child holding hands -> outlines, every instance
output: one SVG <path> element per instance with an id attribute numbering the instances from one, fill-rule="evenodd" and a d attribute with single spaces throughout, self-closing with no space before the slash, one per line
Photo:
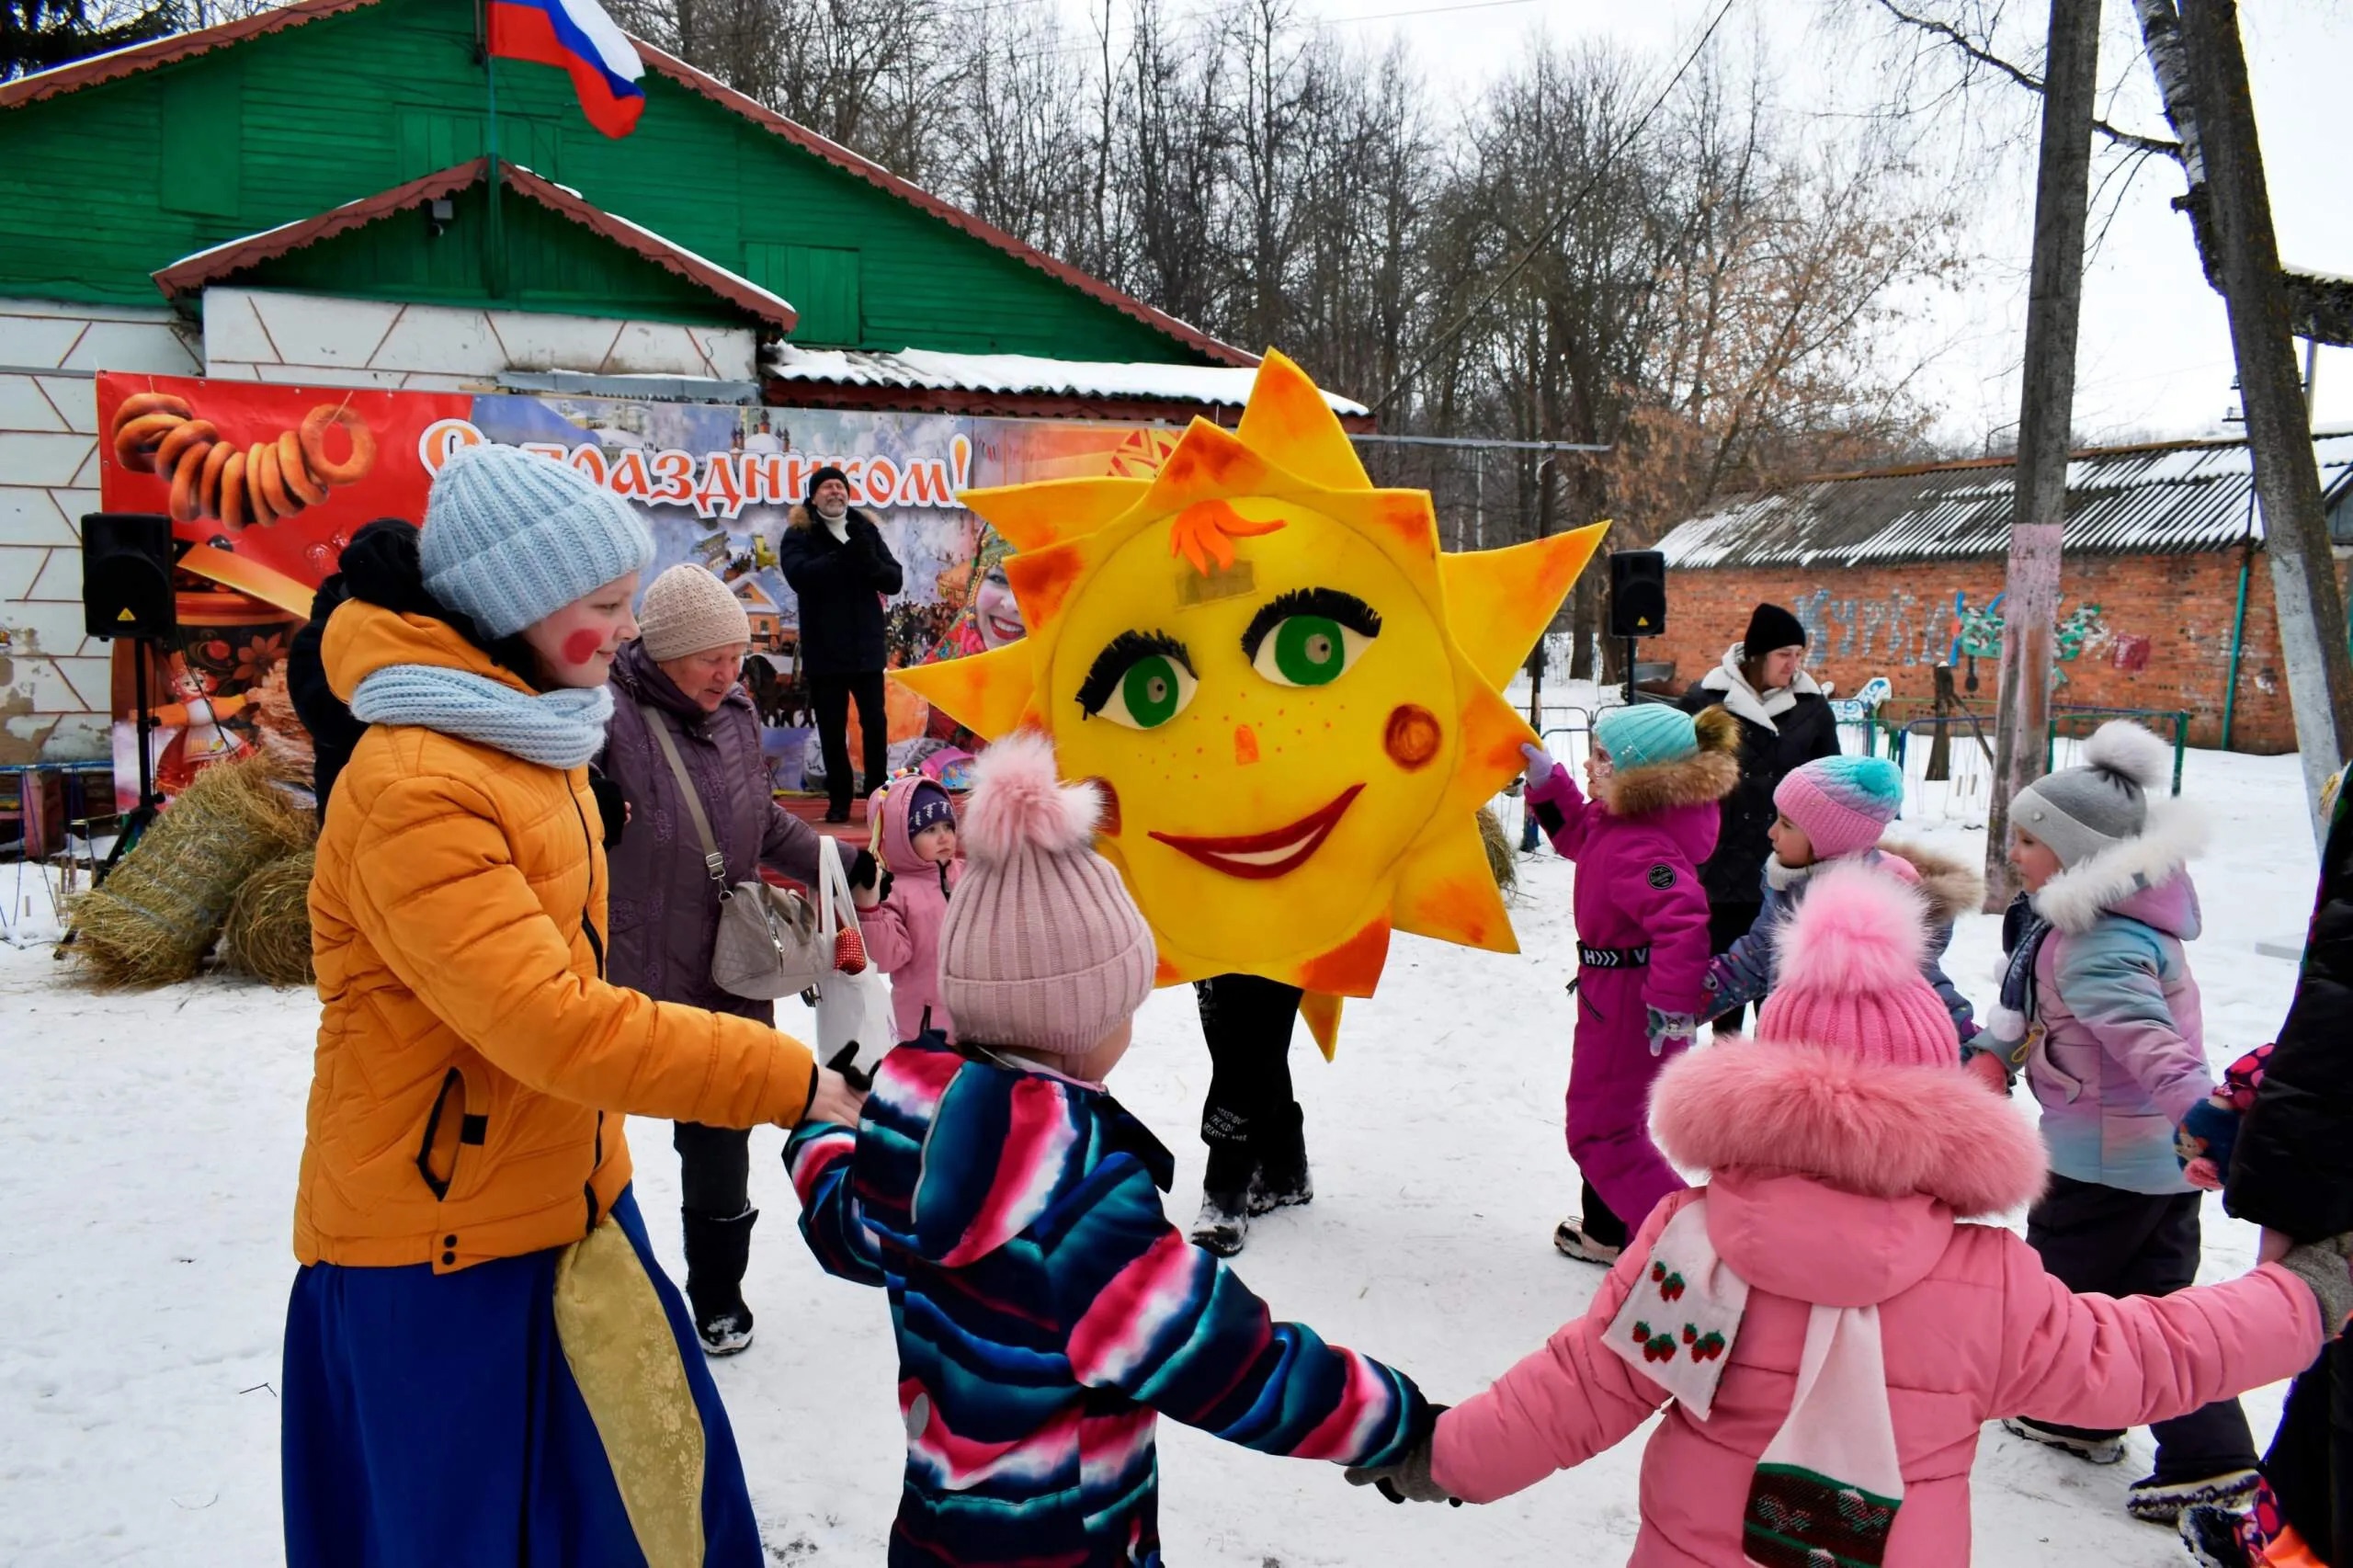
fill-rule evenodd
<path id="1" fill-rule="evenodd" d="M 1154 987 L 1155 944 L 1116 869 L 1090 847 L 1100 807 L 1093 786 L 1057 787 L 1051 746 L 1032 734 L 1001 739 L 980 760 L 967 811 L 969 869 L 949 903 L 939 938 L 939 994 L 957 1022 L 953 1046 L 935 1032 L 896 1048 L 881 1063 L 859 1127 L 813 1126 L 786 1150 L 809 1244 L 830 1273 L 887 1289 L 898 1346 L 908 1464 L 887 1561 L 895 1568 L 1156 1565 L 1159 1562 L 1154 1428 L 1159 1412 L 1259 1451 L 1358 1464 L 1397 1463 L 1426 1437 L 1435 1414 L 1410 1379 L 1270 1312 L 1213 1255 L 1188 1242 L 1160 1207 L 1175 1172 L 1170 1152 L 1108 1094 L 1102 1082 L 1129 1049 L 1132 1017 Z"/>
<path id="2" fill-rule="evenodd" d="M 1559 853 L 1579 866 L 1572 896 L 1581 963 L 1574 987 L 1578 1006 L 1566 1109 L 1566 1141 L 1583 1180 L 1583 1212 L 1558 1224 L 1553 1244 L 1567 1256 L 1607 1265 L 1617 1258 L 1630 1230 L 1682 1183 L 1645 1130 L 1645 1107 L 1652 1084 L 1669 1059 L 1689 1046 L 1703 1005 L 1710 949 L 1708 903 L 1695 868 L 1713 851 L 1721 816 L 1718 802 L 1739 783 L 1739 722 L 1721 707 L 1692 717 L 1664 704 L 1608 709 L 1595 722 L 1587 800 L 1568 771 L 1538 748 L 1526 747 L 1528 801 Z"/>
<path id="3" fill-rule="evenodd" d="M 940 1000 L 938 969 L 938 939 L 950 893 L 961 873 L 954 805 L 943 787 L 929 778 L 911 774 L 890 782 L 869 806 L 875 826 L 868 855 L 889 875 L 852 873 L 852 889 L 867 959 L 890 978 L 897 1040 L 912 1040 L 929 1028 L 952 1035 L 952 1021 Z"/>
<path id="4" fill-rule="evenodd" d="M 1859 867 L 1826 870 L 1782 933 L 1781 983 L 1765 1004 L 1756 1039 L 1683 1056 L 1662 1074 L 1652 1104 L 1655 1135 L 1678 1163 L 1710 1171 L 1709 1184 L 1660 1204 L 1583 1314 L 1484 1392 L 1440 1415 L 1430 1446 L 1394 1466 L 1351 1471 L 1349 1479 L 1421 1500 L 1494 1501 L 1608 1449 L 1665 1409 L 1644 1455 L 1636 1568 L 1867 1562 L 1891 1568 L 1961 1568 L 1971 1561 L 1968 1480 L 1983 1421 L 2023 1413 L 2123 1425 L 2176 1415 L 2301 1369 L 2353 1311 L 2344 1244 L 2297 1248 L 2242 1278 L 2160 1297 L 2075 1294 L 2006 1227 L 1961 1221 L 2030 1199 L 2047 1174 L 2033 1131 L 1960 1071 L 1951 1017 L 1920 974 L 1923 912 L 1916 892 Z"/>

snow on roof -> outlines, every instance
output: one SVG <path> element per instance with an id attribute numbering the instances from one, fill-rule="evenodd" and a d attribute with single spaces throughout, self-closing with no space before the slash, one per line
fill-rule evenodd
<path id="1" fill-rule="evenodd" d="M 975 355 L 906 348 L 894 353 L 802 348 L 781 343 L 767 352 L 767 372 L 779 381 L 876 386 L 920 390 L 1166 400 L 1237 406 L 1247 403 L 1255 369 L 1127 362 L 1076 361 L 1022 355 Z M 1362 416 L 1370 411 L 1355 401 L 1326 392 L 1324 398 L 1336 415 Z"/>
<path id="2" fill-rule="evenodd" d="M 1657 545 L 1673 567 L 1847 566 L 1873 562 L 1997 556 L 2006 551 L 2013 501 L 2014 462 L 2000 459 L 1905 468 L 1804 481 L 1779 490 L 1730 495 L 1669 531 Z M 2245 440 L 2177 442 L 2080 451 L 2068 463 L 2063 548 L 2068 553 L 2177 553 L 2222 550 L 2264 535 Z M 2353 494 L 2353 431 L 2317 434 L 2313 438 L 2324 492 L 2335 504 Z"/>

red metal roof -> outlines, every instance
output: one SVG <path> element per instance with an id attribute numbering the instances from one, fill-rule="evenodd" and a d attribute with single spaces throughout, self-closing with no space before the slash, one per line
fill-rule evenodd
<path id="1" fill-rule="evenodd" d="M 480 184 L 485 176 L 487 159 L 477 158 L 330 210 L 197 253 L 152 275 L 166 297 L 181 296 L 288 253 Z M 504 186 L 717 296 L 748 314 L 790 331 L 798 318 L 790 303 L 646 229 L 606 212 L 573 192 L 502 159 Z"/>
<path id="2" fill-rule="evenodd" d="M 1221 363 L 1245 367 L 1258 364 L 1258 357 L 1224 343 L 1029 244 L 777 113 L 681 60 L 641 40 L 631 40 L 647 64 L 675 83 L 784 138 L 804 150 Z M 296 0 L 252 17 L 139 44 L 0 85 L 0 109 L 15 108 L 178 62 L 213 50 L 376 4 L 379 0 Z"/>

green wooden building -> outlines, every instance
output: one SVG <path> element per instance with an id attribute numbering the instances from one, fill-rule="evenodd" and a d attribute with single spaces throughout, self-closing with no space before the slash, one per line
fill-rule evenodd
<path id="1" fill-rule="evenodd" d="M 642 43 L 646 106 L 632 135 L 608 140 L 587 123 L 563 72 L 484 57 L 478 0 L 299 0 L 284 7 L 0 85 L 0 764 L 105 755 L 109 697 L 108 649 L 82 633 L 78 517 L 98 507 L 94 373 L 108 370 L 295 383 L 450 391 L 509 390 L 840 409 L 1143 421 L 1234 415 L 1256 358 L 1053 259 Z"/>

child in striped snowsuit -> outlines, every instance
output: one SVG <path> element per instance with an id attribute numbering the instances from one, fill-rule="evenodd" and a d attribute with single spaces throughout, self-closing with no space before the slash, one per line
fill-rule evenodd
<path id="1" fill-rule="evenodd" d="M 899 1398 L 909 1453 L 888 1560 L 892 1565 L 1158 1564 L 1154 1427 L 1159 1412 L 1261 1451 L 1353 1464 L 1392 1463 L 1409 1454 L 1435 1422 L 1430 1405 L 1404 1375 L 1272 1314 L 1213 1255 L 1189 1244 L 1160 1207 L 1175 1173 L 1168 1151 L 1102 1087 L 1154 979 L 1153 937 L 1113 868 L 1090 848 L 1098 806 L 1091 787 L 1057 788 L 1048 743 L 1017 736 L 989 749 L 964 816 L 968 869 L 950 899 L 940 938 L 940 994 L 959 1035 L 953 1046 L 935 1033 L 898 1047 L 881 1062 L 859 1127 L 811 1126 L 786 1151 L 809 1243 L 828 1271 L 888 1290 L 901 1358 Z"/>

